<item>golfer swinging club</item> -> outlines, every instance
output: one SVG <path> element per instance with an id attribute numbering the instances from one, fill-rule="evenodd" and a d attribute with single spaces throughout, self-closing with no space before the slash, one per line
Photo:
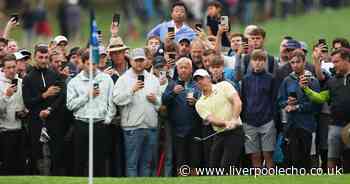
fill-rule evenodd
<path id="1" fill-rule="evenodd" d="M 242 122 L 239 116 L 241 112 L 241 106 L 242 104 L 239 96 L 237 92 L 231 84 L 225 81 L 216 84 L 212 84 L 209 73 L 205 70 L 199 69 L 194 73 L 193 77 L 202 91 L 202 95 L 196 104 L 196 109 L 201 118 L 208 121 L 216 132 L 216 133 L 211 136 L 215 136 L 213 142 L 210 152 L 210 158 L 209 165 L 213 168 L 228 168 L 231 166 L 239 167 L 239 158 L 244 146 L 244 135 L 242 127 Z"/>

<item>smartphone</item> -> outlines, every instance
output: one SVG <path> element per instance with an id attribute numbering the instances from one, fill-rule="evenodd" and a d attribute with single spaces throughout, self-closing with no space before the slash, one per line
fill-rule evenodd
<path id="1" fill-rule="evenodd" d="M 175 32 L 175 28 L 173 27 L 168 27 L 168 32 Z"/>
<path id="2" fill-rule="evenodd" d="M 178 81 L 177 84 L 182 86 L 185 87 L 185 81 Z"/>
<path id="3" fill-rule="evenodd" d="M 94 83 L 93 86 L 94 89 L 97 90 L 99 89 L 99 84 L 98 83 Z"/>
<path id="4" fill-rule="evenodd" d="M 144 82 L 144 75 L 138 75 L 138 80 Z"/>
<path id="5" fill-rule="evenodd" d="M 113 17 L 112 22 L 116 23 L 118 26 L 120 22 L 120 14 L 116 13 L 114 13 Z"/>
<path id="6" fill-rule="evenodd" d="M 62 81 L 54 81 L 56 82 L 52 85 L 59 87 L 60 87 L 64 86 L 64 82 Z"/>
<path id="7" fill-rule="evenodd" d="M 228 26 L 229 24 L 228 16 L 221 16 L 220 19 L 220 24 L 223 25 Z"/>
<path id="8" fill-rule="evenodd" d="M 19 85 L 18 84 L 18 79 L 12 79 L 11 84 L 15 86 Z"/>
<path id="9" fill-rule="evenodd" d="M 12 19 L 16 22 L 20 21 L 19 20 L 19 15 L 17 14 L 13 14 L 11 15 L 10 16 L 10 21 Z"/>
<path id="10" fill-rule="evenodd" d="M 243 37 L 242 40 L 242 44 L 248 44 L 248 38 L 247 37 Z"/>
<path id="11" fill-rule="evenodd" d="M 203 27 L 201 23 L 197 23 L 196 25 L 195 23 L 195 28 L 197 31 L 201 31 L 201 30 Z"/>
<path id="12" fill-rule="evenodd" d="M 290 97 L 297 98 L 297 93 L 295 92 L 289 92 L 288 96 Z"/>
<path id="13" fill-rule="evenodd" d="M 169 58 L 174 59 L 176 58 L 176 54 L 172 53 L 170 55 L 169 53 Z"/>

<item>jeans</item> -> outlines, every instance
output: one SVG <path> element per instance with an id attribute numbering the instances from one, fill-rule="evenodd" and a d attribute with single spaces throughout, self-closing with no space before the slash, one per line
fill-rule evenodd
<path id="1" fill-rule="evenodd" d="M 126 170 L 126 176 L 150 176 L 152 172 L 151 167 L 152 169 L 153 155 L 157 152 L 158 138 L 158 128 L 149 128 L 145 129 L 141 128 L 142 129 L 128 130 L 123 130 L 123 132 L 125 143 Z"/>

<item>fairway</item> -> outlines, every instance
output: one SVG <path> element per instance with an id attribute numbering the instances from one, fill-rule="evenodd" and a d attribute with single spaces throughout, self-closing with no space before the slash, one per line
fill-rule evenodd
<path id="1" fill-rule="evenodd" d="M 162 184 L 204 184 L 208 183 L 223 184 L 229 184 L 233 183 L 240 184 L 315 184 L 350 184 L 350 175 L 343 175 L 341 176 L 266 176 L 256 177 L 252 176 L 212 177 L 182 177 L 160 178 L 95 178 L 93 183 L 97 184 Z M 0 183 L 3 184 L 83 184 L 88 183 L 87 178 L 75 177 L 59 177 L 25 176 L 21 176 L 17 177 L 0 177 Z"/>

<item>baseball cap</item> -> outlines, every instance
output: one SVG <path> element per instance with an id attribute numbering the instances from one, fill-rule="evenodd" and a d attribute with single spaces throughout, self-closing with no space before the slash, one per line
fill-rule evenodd
<path id="1" fill-rule="evenodd" d="M 143 48 L 136 48 L 132 50 L 131 50 L 130 54 L 130 58 L 133 60 L 142 59 L 146 59 L 146 57 L 145 52 Z"/>
<path id="2" fill-rule="evenodd" d="M 31 56 L 31 52 L 26 49 L 19 49 L 18 52 L 19 52 L 23 55 L 30 58 Z"/>
<path id="3" fill-rule="evenodd" d="M 178 44 L 184 41 L 188 41 L 186 42 L 191 43 L 191 39 L 190 38 L 186 36 L 181 36 L 183 37 L 179 37 L 179 39 L 177 41 Z"/>
<path id="4" fill-rule="evenodd" d="M 57 44 L 61 43 L 59 42 L 64 42 L 68 43 L 68 39 L 64 36 L 62 35 L 58 35 L 60 36 L 56 36 L 54 39 L 54 42 Z"/>
<path id="5" fill-rule="evenodd" d="M 205 70 L 203 69 L 199 69 L 197 70 L 196 70 L 193 76 L 193 79 L 196 80 L 197 80 L 198 77 L 210 77 L 209 73 Z"/>
<path id="6" fill-rule="evenodd" d="M 294 40 L 288 40 L 285 45 L 286 48 L 289 49 L 300 49 L 301 47 L 301 45 L 298 41 Z"/>
<path id="7" fill-rule="evenodd" d="M 15 52 L 14 55 L 16 59 L 16 60 L 20 60 L 25 58 L 28 57 L 24 55 L 20 52 Z"/>

